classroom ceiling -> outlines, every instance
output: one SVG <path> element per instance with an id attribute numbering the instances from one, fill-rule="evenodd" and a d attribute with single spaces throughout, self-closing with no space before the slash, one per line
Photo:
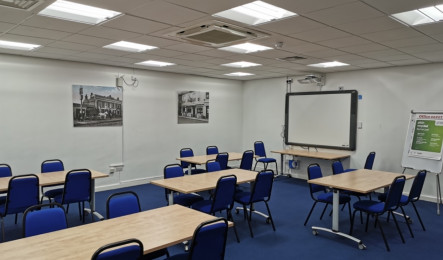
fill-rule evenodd
<path id="1" fill-rule="evenodd" d="M 34 51 L 19 51 L 0 48 L 0 53 L 63 60 L 84 62 L 122 67 L 190 74 L 218 78 L 227 78 L 239 80 L 247 80 L 355 70 L 443 62 L 443 22 L 409 27 L 390 18 L 390 14 L 436 5 L 443 4 L 443 1 L 419 0 L 265 0 L 265 2 L 299 14 L 298 16 L 255 26 L 250 26 L 237 22 L 212 16 L 213 14 L 253 1 L 246 0 L 71 0 L 75 2 L 122 12 L 124 15 L 98 25 L 91 25 L 40 16 L 36 14 L 55 1 L 49 0 L 28 11 L 0 6 L 0 40 L 22 42 L 43 45 Z M 171 33 L 215 20 L 266 34 L 268 37 L 249 41 L 274 48 L 270 50 L 246 54 L 241 54 L 225 51 L 212 47 L 192 44 L 170 35 Z M 126 41 L 156 46 L 158 49 L 137 53 L 106 49 L 102 47 L 118 41 Z M 306 65 L 337 60 L 351 65 L 331 68 L 314 68 Z M 155 60 L 175 63 L 175 66 L 161 67 L 147 67 L 134 64 L 147 60 Z M 247 61 L 263 65 L 239 69 L 220 65 L 238 61 Z M 256 74 L 252 76 L 240 77 L 231 77 L 223 74 L 239 71 Z M 294 56 L 303 57 L 292 61 L 285 61 L 280 59 Z M 283 43 L 281 47 L 275 48 L 278 41 Z M 11 0 L 3 0 L 0 2 L 14 2 Z"/>

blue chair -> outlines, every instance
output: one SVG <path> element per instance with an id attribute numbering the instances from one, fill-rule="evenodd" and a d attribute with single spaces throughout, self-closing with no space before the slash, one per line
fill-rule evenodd
<path id="1" fill-rule="evenodd" d="M 314 204 L 312 206 L 304 223 L 305 227 L 317 203 L 324 203 L 325 206 L 320 217 L 321 220 L 328 205 L 332 205 L 333 199 L 333 193 L 327 191 L 326 187 L 320 185 L 314 184 L 309 183 L 310 194 L 312 199 L 314 200 Z M 307 169 L 308 175 L 309 180 L 315 179 L 323 177 L 321 169 L 319 164 L 315 163 L 309 165 Z M 348 204 L 349 214 L 351 220 L 350 196 L 347 194 L 339 194 L 339 205 Z"/>
<path id="2" fill-rule="evenodd" d="M 266 155 L 265 147 L 263 142 L 261 141 L 256 141 L 254 144 L 254 149 L 255 155 L 259 157 L 258 160 L 256 157 L 256 162 L 254 168 L 254 172 L 255 170 L 258 162 L 263 163 L 264 167 L 264 170 L 266 170 L 270 162 L 271 163 L 275 163 L 275 167 L 277 175 L 278 175 L 278 171 L 277 162 L 275 158 L 268 158 Z"/>
<path id="3" fill-rule="evenodd" d="M 368 200 L 364 200 L 358 201 L 353 205 L 354 211 L 351 223 L 350 234 L 352 234 L 353 230 L 354 218 L 357 211 L 363 212 L 367 214 L 366 226 L 365 231 L 367 231 L 368 225 L 369 215 L 375 216 L 375 222 L 379 226 L 386 248 L 388 252 L 390 249 L 387 241 L 381 224 L 378 220 L 380 215 L 382 215 L 387 212 L 392 213 L 400 206 L 400 201 L 405 183 L 405 176 L 397 176 L 393 181 L 390 187 L 384 202 L 380 201 Z M 392 215 L 398 232 L 400 236 L 403 243 L 405 243 L 405 241 L 402 234 L 395 216 L 395 214 L 390 214 Z"/>
<path id="4" fill-rule="evenodd" d="M 0 204 L 0 212 L 2 231 L 2 235 L 3 241 L 5 240 L 4 227 L 4 217 L 9 214 L 15 214 L 24 212 L 28 208 L 35 205 L 39 204 L 39 181 L 38 177 L 34 174 L 28 174 L 26 175 L 14 176 L 9 180 L 8 187 L 7 198 L 5 204 Z M 17 214 L 16 219 L 17 221 Z"/>
<path id="5" fill-rule="evenodd" d="M 92 260 L 138 260 L 142 258 L 144 251 L 143 245 L 141 241 L 133 238 L 134 239 L 129 239 L 108 244 L 101 247 L 95 251 L 91 259 Z"/>
<path id="6" fill-rule="evenodd" d="M 203 173 L 206 171 L 203 169 L 198 169 L 195 164 L 191 164 L 191 173 L 188 173 L 188 169 L 189 163 L 187 162 L 181 161 L 180 163 L 183 170 L 185 170 L 185 173 L 188 174 L 198 174 Z M 194 156 L 193 150 L 190 148 L 184 148 L 180 150 L 180 157 L 190 157 Z"/>
<path id="7" fill-rule="evenodd" d="M 139 199 L 138 195 L 134 192 L 130 191 L 121 192 L 115 193 L 109 196 L 106 203 L 106 215 L 107 219 L 119 217 L 131 214 L 140 212 L 141 210 Z"/>
<path id="8" fill-rule="evenodd" d="M 212 199 L 204 200 L 196 202 L 192 204 L 191 208 L 202 212 L 210 214 L 215 215 L 216 212 L 226 211 L 227 216 L 227 220 L 234 222 L 232 215 L 232 210 L 234 202 L 234 195 L 235 197 L 237 179 L 235 175 L 227 175 L 219 178 Z M 239 239 L 235 224 L 234 225 L 234 229 L 237 240 L 239 243 Z"/>
<path id="9" fill-rule="evenodd" d="M 372 170 L 373 166 L 373 165 L 375 158 L 376 153 L 374 152 L 370 152 L 367 157 L 365 162 L 364 169 Z M 347 171 L 353 171 L 357 169 L 346 169 L 348 170 L 344 170 Z"/>
<path id="10" fill-rule="evenodd" d="M 206 162 L 206 170 L 207 172 L 211 172 L 220 171 L 221 169 L 220 163 L 214 160 L 210 160 Z"/>
<path id="11" fill-rule="evenodd" d="M 252 150 L 248 150 L 243 153 L 239 168 L 242 169 L 247 170 L 251 170 L 252 168 L 253 160 L 254 156 L 254 152 Z"/>
<path id="12" fill-rule="evenodd" d="M 206 150 L 206 154 L 208 155 L 217 154 L 219 153 L 218 147 L 216 146 L 207 146 Z"/>
<path id="13" fill-rule="evenodd" d="M 23 237 L 28 237 L 38 235 L 55 231 L 65 229 L 67 228 L 67 223 L 66 214 L 64 209 L 62 205 L 57 203 L 51 203 L 49 204 L 44 204 L 32 206 L 27 209 L 24 213 L 23 220 Z M 42 209 L 47 206 L 49 208 Z"/>
<path id="14" fill-rule="evenodd" d="M 198 260 L 223 260 L 224 258 L 226 245 L 228 226 L 226 219 L 220 218 L 213 220 L 204 222 L 198 226 L 194 232 L 189 253 L 178 254 L 170 257 L 168 260 L 191 260 L 189 259 Z"/>
<path id="15" fill-rule="evenodd" d="M 250 192 L 246 191 L 240 191 L 235 194 L 235 201 L 243 205 L 244 215 L 247 219 L 251 237 L 253 237 L 253 234 L 251 224 L 252 212 L 266 217 L 266 223 L 271 223 L 274 231 L 275 231 L 275 226 L 273 220 L 268 203 L 271 197 L 272 187 L 273 186 L 274 174 L 272 170 L 265 170 L 258 173 L 252 187 Z M 258 202 L 264 202 L 267 208 L 268 216 L 262 213 L 254 210 L 253 205 Z M 249 210 L 247 207 L 249 204 Z"/>
<path id="16" fill-rule="evenodd" d="M 221 170 L 225 170 L 230 168 L 229 166 L 228 168 L 229 154 L 225 152 L 221 152 L 223 153 L 218 153 L 216 157 L 215 161 L 217 161 L 220 165 Z"/>
<path id="17" fill-rule="evenodd" d="M 417 173 L 417 174 L 413 182 L 408 196 L 404 195 L 401 196 L 399 206 L 405 219 L 405 221 L 407 225 L 411 235 L 411 237 L 414 237 L 412 230 L 409 223 L 410 218 L 406 215 L 403 207 L 411 203 L 423 229 L 425 232 L 425 228 L 424 225 L 415 205 L 415 201 L 416 202 L 420 199 L 421 193 L 423 187 L 427 172 L 426 170 L 422 170 Z M 379 197 L 378 197 L 380 201 L 385 201 L 387 196 L 387 193 L 386 193 L 379 195 Z"/>
<path id="18" fill-rule="evenodd" d="M 192 194 L 174 194 L 174 204 L 177 204 L 188 207 L 195 203 L 195 202 L 203 200 L 203 199 L 200 195 L 194 194 L 190 193 Z M 169 164 L 164 167 L 164 179 L 179 177 L 185 176 L 184 175 L 183 170 L 179 164 Z M 165 189 L 165 196 L 167 203 L 168 201 L 168 196 L 171 191 L 169 189 Z"/>
<path id="19" fill-rule="evenodd" d="M 69 171 L 66 175 L 64 184 L 63 193 L 58 195 L 54 197 L 54 201 L 63 205 L 66 204 L 68 205 L 72 203 L 78 203 L 79 213 L 80 218 L 85 222 L 85 213 L 84 215 L 85 207 L 85 202 L 91 203 L 91 184 L 92 186 L 91 177 L 91 172 L 87 169 L 78 169 Z M 91 212 L 91 217 L 93 221 L 93 212 Z"/>
<path id="20" fill-rule="evenodd" d="M 49 159 L 51 160 L 46 160 L 42 162 L 41 167 L 41 173 L 46 173 L 60 171 L 64 171 L 64 165 L 62 161 L 58 159 Z M 43 203 L 43 200 L 46 196 L 51 204 L 53 198 L 58 195 L 60 195 L 64 192 L 62 187 L 58 188 L 54 188 L 49 190 L 44 191 L 44 188 L 47 187 L 60 186 L 58 185 L 51 185 L 53 186 L 49 186 L 41 187 L 42 192 L 41 203 Z"/>
<path id="21" fill-rule="evenodd" d="M 0 164 L 0 178 L 5 177 L 12 177 L 12 172 L 11 167 L 7 164 Z M 1 196 L 0 199 L 0 204 L 4 204 L 6 201 L 6 196 Z M 6 194 L 6 192 L 2 193 L 1 191 L 0 194 Z"/>

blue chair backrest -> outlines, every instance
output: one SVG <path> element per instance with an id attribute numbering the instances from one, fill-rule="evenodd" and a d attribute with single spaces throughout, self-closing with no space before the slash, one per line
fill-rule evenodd
<path id="1" fill-rule="evenodd" d="M 169 164 L 164 167 L 164 179 L 179 177 L 184 176 L 183 168 L 178 164 Z"/>
<path id="2" fill-rule="evenodd" d="M 14 176 L 9 180 L 9 184 L 7 198 L 5 208 L 6 206 L 5 214 L 21 213 L 31 206 L 39 204 L 39 180 L 37 176 L 33 174 L 27 174 L 29 175 Z"/>
<path id="3" fill-rule="evenodd" d="M 107 218 L 109 219 L 123 216 L 131 214 L 140 212 L 141 210 L 138 196 L 135 192 L 129 191 L 124 191 L 126 192 L 121 192 L 113 194 L 107 199 L 106 207 L 107 209 Z"/>
<path id="4" fill-rule="evenodd" d="M 62 161 L 57 159 L 53 159 L 49 160 L 45 160 L 41 165 L 41 173 L 53 172 L 58 171 L 64 171 L 64 166 Z"/>
<path id="5" fill-rule="evenodd" d="M 386 198 L 384 211 L 385 210 L 394 210 L 398 207 L 402 194 L 405 183 L 405 176 L 397 176 L 393 181 L 390 187 Z"/>
<path id="6" fill-rule="evenodd" d="M 227 209 L 231 209 L 233 205 L 236 188 L 237 179 L 235 175 L 228 175 L 219 178 L 216 188 L 212 205 L 212 209 L 211 212 L 215 212 Z"/>
<path id="7" fill-rule="evenodd" d="M 208 155 L 217 154 L 219 153 L 218 148 L 217 146 L 208 146 L 206 149 L 206 154 Z"/>
<path id="8" fill-rule="evenodd" d="M 12 175 L 12 171 L 9 165 L 7 164 L 0 164 L 0 177 L 11 177 Z"/>
<path id="9" fill-rule="evenodd" d="M 184 148 L 180 150 L 180 157 L 190 157 L 194 156 L 193 150 L 190 148 Z M 187 162 L 181 161 L 181 167 L 184 168 L 188 167 L 189 163 Z"/>
<path id="10" fill-rule="evenodd" d="M 266 201 L 270 199 L 272 188 L 274 176 L 274 174 L 272 170 L 266 170 L 258 173 L 255 180 L 254 185 L 251 192 L 251 202 L 264 201 Z"/>
<path id="11" fill-rule="evenodd" d="M 266 157 L 266 153 L 264 145 L 265 144 L 261 141 L 257 141 L 254 143 L 254 147 L 255 155 L 256 155 L 260 157 Z"/>
<path id="12" fill-rule="evenodd" d="M 220 171 L 221 169 L 220 163 L 216 161 L 208 161 L 206 164 L 206 171 L 209 172 Z"/>
<path id="13" fill-rule="evenodd" d="M 332 170 L 334 175 L 336 174 L 340 174 L 344 172 L 343 166 L 341 162 L 342 161 L 334 161 L 332 164 Z"/>
<path id="14" fill-rule="evenodd" d="M 67 221 L 65 211 L 62 205 L 55 203 L 40 205 L 33 206 L 27 209 L 24 214 L 23 219 L 23 236 L 28 237 L 60 230 L 67 228 Z M 47 208 L 41 208 L 44 207 L 53 206 L 57 204 L 57 207 Z"/>
<path id="15" fill-rule="evenodd" d="M 410 190 L 409 196 L 409 200 L 411 201 L 415 201 L 419 200 L 424 183 L 426 176 L 427 172 L 426 170 L 423 170 L 419 171 L 414 179 L 413 183 Z"/>
<path id="16" fill-rule="evenodd" d="M 72 203 L 82 201 L 90 201 L 91 195 L 91 172 L 85 168 L 80 170 L 73 170 L 69 172 L 66 176 L 65 184 L 63 194 L 63 204 Z"/>
<path id="17" fill-rule="evenodd" d="M 218 153 L 215 160 L 220 164 L 221 171 L 227 169 L 228 166 L 229 154 L 225 152 L 221 153 Z"/>
<path id="18" fill-rule="evenodd" d="M 370 171 L 373 167 L 373 165 L 375 158 L 376 153 L 374 152 L 370 152 L 368 156 L 367 157 L 365 164 L 364 169 L 369 169 Z"/>
<path id="19" fill-rule="evenodd" d="M 319 178 L 323 177 L 321 169 L 319 165 L 317 164 L 312 164 L 307 167 L 308 174 L 308 179 L 310 180 Z M 325 192 L 325 187 L 320 185 L 310 183 L 309 185 L 311 194 L 321 191 Z"/>
<path id="20" fill-rule="evenodd" d="M 220 260 L 224 259 L 225 252 L 228 227 L 227 221 L 222 218 L 202 223 L 194 232 L 193 238 L 188 259 L 205 260 Z"/>
<path id="21" fill-rule="evenodd" d="M 127 240 L 121 241 L 109 244 L 102 247 L 97 250 L 93 255 L 91 259 L 94 260 L 139 260 L 143 255 L 143 245 L 141 241 L 137 239 L 129 239 Z"/>
<path id="22" fill-rule="evenodd" d="M 253 160 L 254 156 L 254 152 L 252 150 L 248 150 L 244 152 L 242 158 L 240 165 L 240 169 L 249 170 L 253 169 L 252 168 Z"/>

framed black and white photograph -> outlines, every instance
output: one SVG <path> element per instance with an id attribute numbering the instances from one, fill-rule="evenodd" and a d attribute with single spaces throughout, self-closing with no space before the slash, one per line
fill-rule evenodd
<path id="1" fill-rule="evenodd" d="M 178 94 L 178 124 L 209 123 L 209 92 L 191 91 L 179 91 Z"/>
<path id="2" fill-rule="evenodd" d="M 123 119 L 122 116 L 123 112 L 122 105 L 122 99 L 123 95 L 122 91 L 117 88 L 113 87 L 79 85 L 78 85 L 72 85 L 73 105 L 73 117 L 74 127 L 84 127 L 107 126 L 122 126 Z"/>

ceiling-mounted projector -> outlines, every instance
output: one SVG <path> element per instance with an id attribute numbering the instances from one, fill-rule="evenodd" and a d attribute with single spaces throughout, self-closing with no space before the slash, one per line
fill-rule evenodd
<path id="1" fill-rule="evenodd" d="M 315 84 L 320 87 L 324 86 L 325 84 L 325 75 L 319 74 L 309 74 L 300 79 L 296 80 L 301 84 Z"/>

